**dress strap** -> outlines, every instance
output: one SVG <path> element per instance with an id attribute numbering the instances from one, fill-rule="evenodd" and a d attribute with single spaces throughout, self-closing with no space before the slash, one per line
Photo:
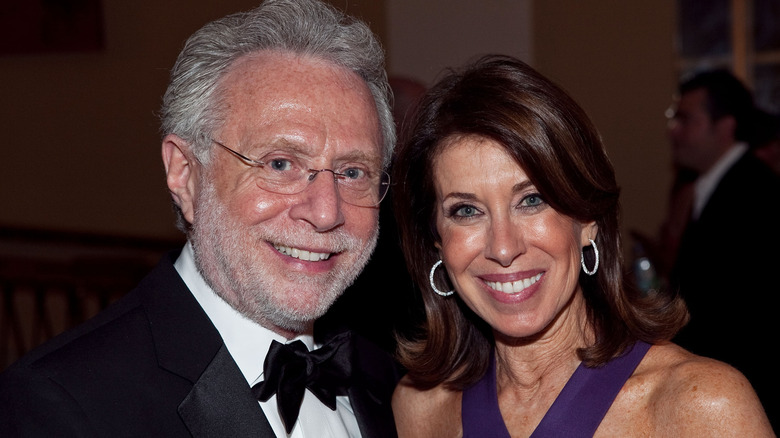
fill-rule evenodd
<path id="1" fill-rule="evenodd" d="M 590 368 L 580 364 L 532 435 L 533 438 L 562 437 L 592 437 L 620 390 L 644 357 L 651 345 L 639 340 L 623 355 L 612 360 L 602 367 Z"/>
<path id="2" fill-rule="evenodd" d="M 580 364 L 531 436 L 533 438 L 572 437 L 592 437 L 620 390 L 649 350 L 651 345 L 639 340 L 621 356 L 610 361 L 602 367 L 590 368 Z M 472 386 L 464 390 L 462 396 L 462 425 L 464 438 L 486 437 L 497 438 L 511 438 L 498 407 L 495 352 L 491 352 L 489 366 L 485 376 Z"/>
<path id="3" fill-rule="evenodd" d="M 490 353 L 489 366 L 485 376 L 472 386 L 464 390 L 462 394 L 462 418 L 463 438 L 480 438 L 484 437 L 499 438 L 511 438 L 505 425 L 498 406 L 496 375 L 495 351 Z"/>

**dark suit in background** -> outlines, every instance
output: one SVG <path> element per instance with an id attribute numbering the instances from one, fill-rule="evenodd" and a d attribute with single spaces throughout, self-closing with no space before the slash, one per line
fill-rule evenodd
<path id="1" fill-rule="evenodd" d="M 776 300 L 780 293 L 780 179 L 748 151 L 733 165 L 723 177 L 703 209 L 698 220 L 691 222 L 684 232 L 673 274 L 673 280 L 688 304 L 691 315 L 690 323 L 680 333 L 674 341 L 695 353 L 724 361 L 738 368 L 751 382 L 762 401 L 770 419 L 776 426 L 778 418 L 778 377 L 775 353 L 779 328 L 777 320 Z"/>

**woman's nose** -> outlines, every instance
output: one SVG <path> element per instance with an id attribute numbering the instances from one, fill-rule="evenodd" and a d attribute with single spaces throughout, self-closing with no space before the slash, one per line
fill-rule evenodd
<path id="1" fill-rule="evenodd" d="M 495 261 L 504 267 L 510 266 L 515 258 L 525 252 L 526 248 L 521 229 L 513 223 L 508 219 L 495 220 L 491 223 L 486 250 L 486 257 Z"/>

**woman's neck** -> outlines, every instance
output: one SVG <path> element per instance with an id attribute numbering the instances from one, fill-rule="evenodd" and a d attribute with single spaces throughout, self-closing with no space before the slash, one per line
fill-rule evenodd
<path id="1" fill-rule="evenodd" d="M 566 307 L 544 331 L 531 339 L 514 339 L 505 337 L 495 332 L 496 345 L 497 379 L 499 388 L 510 386 L 519 390 L 528 390 L 530 396 L 540 390 L 547 391 L 556 387 L 560 390 L 580 363 L 577 350 L 590 344 L 593 338 L 592 330 L 587 322 L 585 304 L 582 295 L 578 293 Z"/>

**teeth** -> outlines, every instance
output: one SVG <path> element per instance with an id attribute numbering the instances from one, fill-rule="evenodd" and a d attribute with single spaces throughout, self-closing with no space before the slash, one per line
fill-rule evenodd
<path id="1" fill-rule="evenodd" d="M 314 262 L 328 259 L 330 257 L 330 253 L 322 253 L 312 252 L 295 248 L 279 245 L 273 245 L 279 252 L 288 256 L 306 261 L 310 261 Z"/>
<path id="2" fill-rule="evenodd" d="M 522 291 L 526 288 L 532 285 L 538 281 L 542 277 L 542 272 L 532 277 L 520 280 L 513 282 L 493 282 L 487 281 L 486 284 L 491 288 L 498 291 L 502 292 L 506 294 L 514 294 Z"/>

